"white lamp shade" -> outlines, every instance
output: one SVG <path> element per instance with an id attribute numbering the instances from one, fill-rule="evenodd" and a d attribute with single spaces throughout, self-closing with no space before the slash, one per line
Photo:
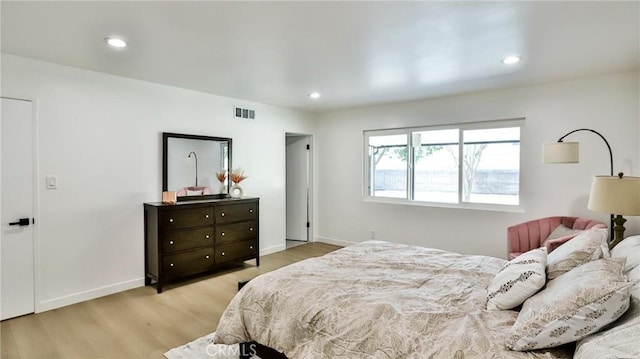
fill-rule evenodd
<path id="1" fill-rule="evenodd" d="M 640 177 L 632 177 L 624 176 L 622 179 L 617 176 L 594 176 L 587 208 L 591 210 L 619 215 L 640 215 Z"/>
<path id="2" fill-rule="evenodd" d="M 558 143 L 545 144 L 543 150 L 543 161 L 545 164 L 554 163 L 579 163 L 579 142 L 556 142 Z"/>

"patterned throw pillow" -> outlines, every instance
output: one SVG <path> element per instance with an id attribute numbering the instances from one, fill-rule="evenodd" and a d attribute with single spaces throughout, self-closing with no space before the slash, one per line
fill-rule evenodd
<path id="1" fill-rule="evenodd" d="M 547 278 L 551 280 L 569 271 L 574 268 L 591 261 L 608 256 L 607 244 L 608 232 L 606 229 L 589 229 L 579 234 L 571 240 L 563 244 L 552 252 L 548 254 L 547 263 Z"/>
<path id="2" fill-rule="evenodd" d="M 611 250 L 611 258 L 625 258 L 626 262 L 624 272 L 632 284 L 631 291 L 631 308 L 607 330 L 591 335 L 578 341 L 574 355 L 574 359 L 597 359 L 640 358 L 640 236 L 632 236 L 626 238 Z"/>
<path id="3" fill-rule="evenodd" d="M 511 309 L 517 307 L 543 287 L 546 282 L 546 276 L 545 271 L 547 259 L 547 254 L 546 249 L 542 247 L 524 253 L 505 264 L 496 275 L 492 282 L 488 288 L 487 309 Z"/>
<path id="4" fill-rule="evenodd" d="M 563 237 L 570 235 L 576 235 L 583 231 L 584 230 L 574 229 L 570 228 L 563 224 L 561 224 L 553 230 L 546 239 L 547 240 L 551 240 Z"/>
<path id="5" fill-rule="evenodd" d="M 627 272 L 631 271 L 634 267 L 640 266 L 640 235 L 636 235 L 625 238 L 610 251 L 611 257 L 626 258 L 625 271 Z"/>
<path id="6" fill-rule="evenodd" d="M 506 343 L 507 348 L 521 351 L 548 348 L 575 341 L 595 332 L 607 324 L 617 320 L 629 307 L 629 289 L 630 285 L 622 271 L 625 260 L 607 258 L 584 264 L 548 283 L 545 289 L 525 301 L 518 317 L 511 330 L 511 334 Z"/>
<path id="7" fill-rule="evenodd" d="M 632 308 L 626 313 L 609 329 L 586 337 L 578 341 L 574 355 L 574 359 L 608 359 L 631 358 L 640 358 L 640 301 L 632 297 Z"/>
<path id="8" fill-rule="evenodd" d="M 575 230 L 564 225 L 565 224 L 561 224 L 553 230 L 549 235 L 544 242 L 544 244 L 547 250 L 547 253 L 550 253 L 557 248 L 566 242 L 572 239 L 585 230 Z"/>

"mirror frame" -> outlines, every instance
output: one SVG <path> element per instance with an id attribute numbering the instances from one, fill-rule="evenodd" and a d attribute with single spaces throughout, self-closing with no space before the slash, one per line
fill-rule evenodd
<path id="1" fill-rule="evenodd" d="M 162 133 L 163 141 L 163 148 L 162 152 L 163 156 L 162 173 L 162 190 L 167 192 L 168 184 L 168 142 L 169 138 L 174 138 L 198 140 L 212 141 L 227 142 L 228 150 L 228 171 L 230 172 L 232 168 L 232 139 L 230 138 L 196 135 L 164 132 Z M 231 181 L 227 180 L 227 194 L 215 194 L 195 196 L 187 196 L 177 197 L 177 202 L 186 201 L 191 201 L 213 199 L 219 199 L 230 198 L 229 194 Z"/>

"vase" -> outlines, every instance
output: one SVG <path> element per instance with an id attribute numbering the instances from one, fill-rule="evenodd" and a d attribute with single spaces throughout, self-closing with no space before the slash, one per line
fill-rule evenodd
<path id="1" fill-rule="evenodd" d="M 234 183 L 231 188 L 231 196 L 234 198 L 241 198 L 243 195 L 243 190 L 239 183 Z"/>
<path id="2" fill-rule="evenodd" d="M 227 185 L 223 183 L 220 183 L 219 195 L 220 194 L 227 194 Z"/>

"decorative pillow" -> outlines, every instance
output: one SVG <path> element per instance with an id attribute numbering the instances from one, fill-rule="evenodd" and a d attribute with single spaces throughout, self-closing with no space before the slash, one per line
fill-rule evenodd
<path id="1" fill-rule="evenodd" d="M 187 196 L 199 196 L 203 194 L 203 191 L 201 190 L 194 191 L 188 190 L 187 191 Z"/>
<path id="2" fill-rule="evenodd" d="M 506 343 L 507 348 L 521 351 L 553 347 L 578 340 L 596 331 L 619 318 L 629 307 L 629 289 L 631 285 L 622 272 L 625 260 L 607 258 L 584 264 L 548 283 L 545 289 L 525 301 L 518 317 L 511 330 L 511 334 Z"/>
<path id="3" fill-rule="evenodd" d="M 627 273 L 628 278 L 631 283 L 633 283 L 633 286 L 631 288 L 631 296 L 635 298 L 638 302 L 640 306 L 640 266 L 636 266 L 628 272 Z"/>
<path id="4" fill-rule="evenodd" d="M 527 252 L 518 256 L 504 265 L 497 274 L 488 288 L 488 296 L 487 309 L 511 309 L 518 306 L 544 286 L 546 282 L 546 276 L 545 272 L 547 257 L 546 249 L 542 247 Z"/>
<path id="5" fill-rule="evenodd" d="M 563 224 L 561 224 L 553 230 L 549 235 L 544 242 L 544 244 L 547 250 L 547 253 L 550 253 L 561 245 L 577 236 L 577 235 L 585 230 L 573 229 L 568 227 Z"/>
<path id="6" fill-rule="evenodd" d="M 547 278 L 550 280 L 556 278 L 562 274 L 567 272 L 574 268 L 591 261 L 608 256 L 607 244 L 608 232 L 606 229 L 589 229 L 578 234 L 575 238 L 563 244 L 552 252 L 548 253 L 547 264 Z"/>
<path id="7" fill-rule="evenodd" d="M 624 239 L 611 250 L 611 257 L 616 258 L 626 258 L 625 272 L 631 271 L 634 267 L 640 266 L 640 235 L 635 236 L 631 236 Z"/>
<path id="8" fill-rule="evenodd" d="M 640 316 L 630 317 L 630 321 L 614 327 L 609 330 L 593 335 L 579 341 L 574 354 L 574 359 L 609 359 L 632 358 L 640 358 L 640 343 L 638 339 L 640 336 Z"/>
<path id="9" fill-rule="evenodd" d="M 561 224 L 553 230 L 546 239 L 547 240 L 551 240 L 556 239 L 570 235 L 576 235 L 583 231 L 583 230 L 569 228 L 563 224 Z"/>
<path id="10" fill-rule="evenodd" d="M 572 234 L 565 236 L 553 239 L 549 239 L 544 242 L 544 244 L 546 248 L 548 253 L 550 253 L 566 242 L 576 237 L 579 233 L 574 233 L 576 234 Z"/>
<path id="11" fill-rule="evenodd" d="M 574 355 L 574 359 L 608 359 L 631 358 L 640 358 L 640 299 L 631 297 L 632 303 L 630 309 L 620 318 L 616 321 L 610 329 L 590 335 L 578 341 Z"/>

